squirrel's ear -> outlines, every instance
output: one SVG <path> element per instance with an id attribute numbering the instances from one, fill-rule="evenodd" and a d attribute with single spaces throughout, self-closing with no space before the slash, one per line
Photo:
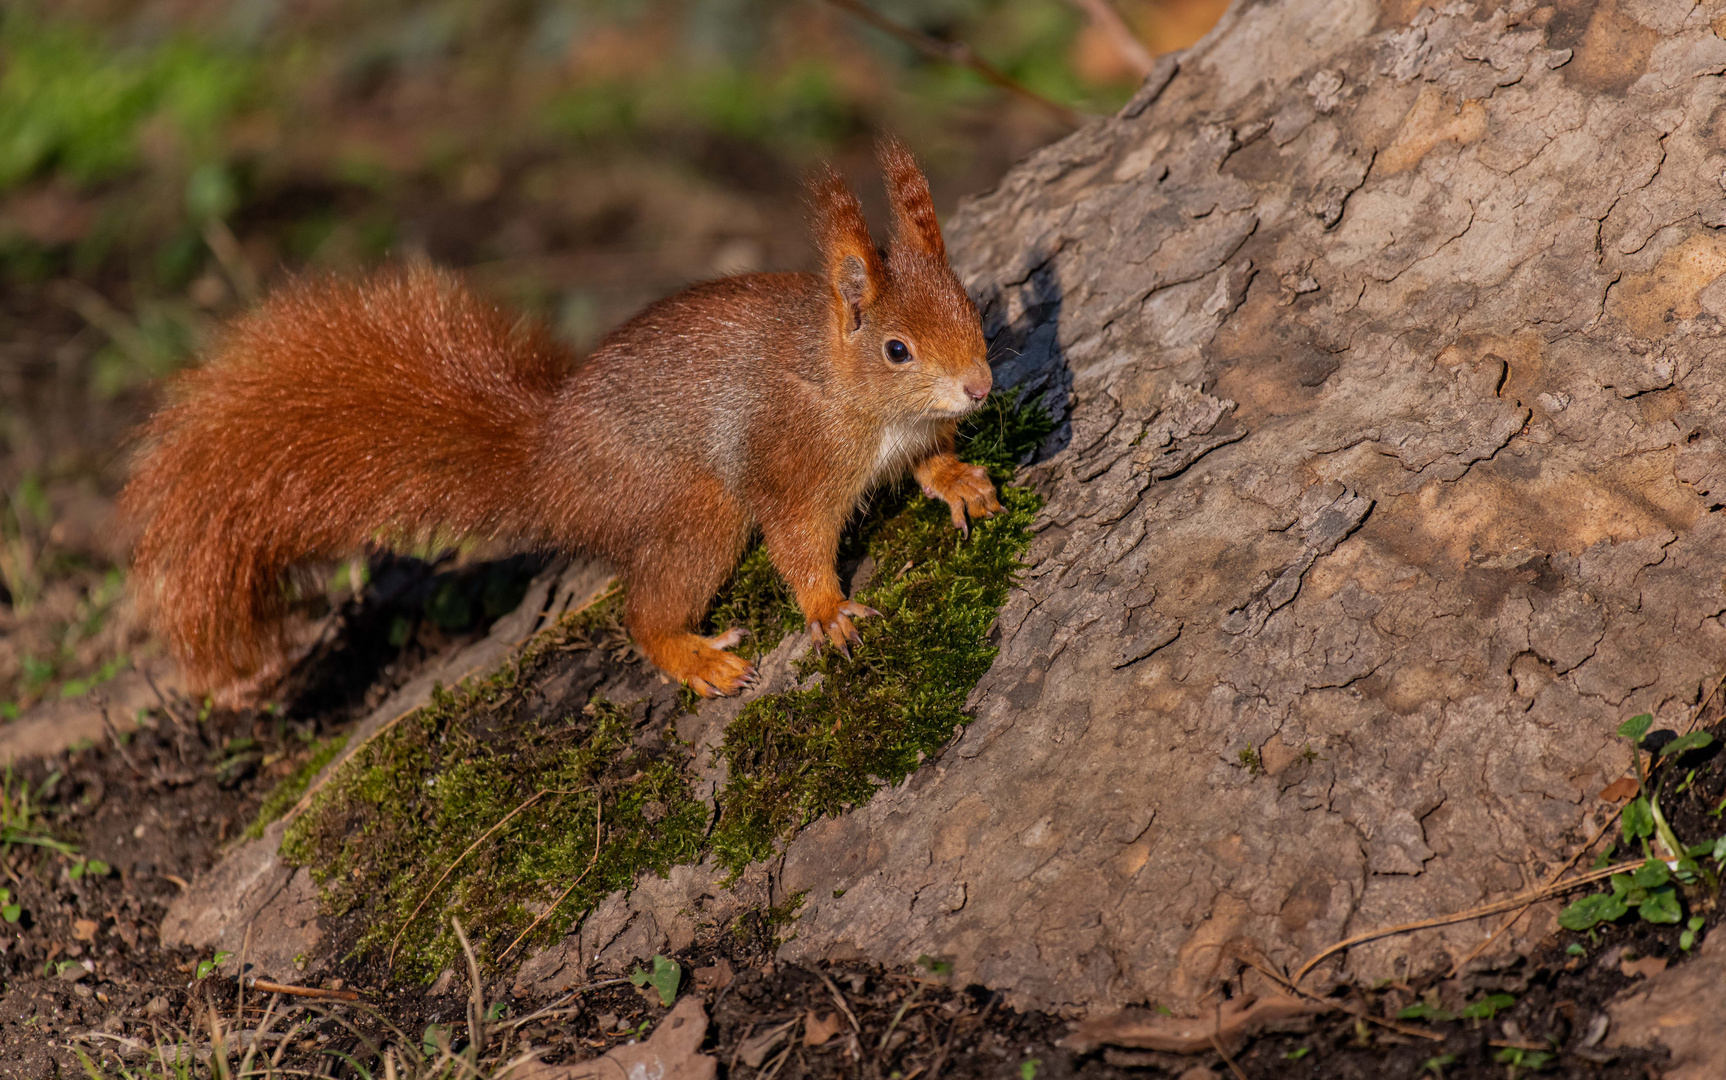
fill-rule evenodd
<path id="1" fill-rule="evenodd" d="M 808 184 L 815 238 L 824 258 L 826 275 L 840 307 L 847 332 L 861 327 L 863 309 L 873 301 L 880 291 L 883 275 L 879 254 L 870 235 L 860 202 L 839 174 L 828 165 L 813 175 Z"/>
<path id="2" fill-rule="evenodd" d="M 877 157 L 882 170 L 889 200 L 895 214 L 894 244 L 914 247 L 943 262 L 947 259 L 944 244 L 926 177 L 907 148 L 895 138 L 887 135 L 877 145 Z"/>

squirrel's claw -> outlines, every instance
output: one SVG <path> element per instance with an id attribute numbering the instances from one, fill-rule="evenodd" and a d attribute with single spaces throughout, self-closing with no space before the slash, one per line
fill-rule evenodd
<path id="1" fill-rule="evenodd" d="M 818 646 L 824 642 L 831 645 L 847 659 L 851 658 L 850 646 L 854 643 L 861 644 L 861 634 L 852 622 L 853 618 L 879 617 L 880 612 L 866 605 L 851 601 L 845 601 L 838 606 L 833 616 L 824 620 L 819 618 L 809 620 L 807 626 L 813 642 Z"/>
<path id="2" fill-rule="evenodd" d="M 749 631 L 740 627 L 732 627 L 723 633 L 708 639 L 708 644 L 715 648 L 723 650 L 733 648 L 742 643 L 749 635 Z"/>

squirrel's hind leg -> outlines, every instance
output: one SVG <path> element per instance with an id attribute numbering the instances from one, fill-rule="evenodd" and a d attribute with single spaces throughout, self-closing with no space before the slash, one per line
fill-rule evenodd
<path id="1" fill-rule="evenodd" d="M 673 537 L 643 547 L 661 552 L 659 564 L 640 562 L 627 570 L 626 626 L 643 654 L 664 673 L 684 683 L 704 697 L 740 693 L 756 673 L 752 664 L 726 651 L 742 642 L 745 632 L 734 628 L 709 638 L 692 632 L 741 556 L 750 526 L 740 508 L 708 504 L 699 522 L 691 521 Z"/>

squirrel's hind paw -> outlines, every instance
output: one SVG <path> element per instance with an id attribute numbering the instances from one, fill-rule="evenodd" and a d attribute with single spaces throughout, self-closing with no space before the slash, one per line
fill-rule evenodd
<path id="1" fill-rule="evenodd" d="M 644 651 L 667 674 L 686 684 L 701 697 L 727 696 L 739 693 L 756 677 L 755 667 L 742 658 L 725 651 L 741 643 L 748 632 L 734 628 L 711 638 L 704 638 L 694 634 L 685 634 L 660 642 Z"/>

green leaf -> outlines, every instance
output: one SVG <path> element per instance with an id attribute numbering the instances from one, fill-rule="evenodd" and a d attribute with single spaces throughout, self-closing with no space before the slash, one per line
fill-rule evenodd
<path id="1" fill-rule="evenodd" d="M 1456 1055 L 1450 1053 L 1446 1053 L 1426 1059 L 1421 1066 L 1422 1071 L 1440 1072 L 1443 1068 L 1453 1064 L 1457 1061 Z"/>
<path id="2" fill-rule="evenodd" d="M 1686 927 L 1693 931 L 1698 931 L 1702 929 L 1705 923 L 1705 917 L 1701 915 L 1692 915 L 1686 922 Z"/>
<path id="3" fill-rule="evenodd" d="M 1042 1063 L 1040 1058 L 1031 1058 L 1021 1063 L 1019 1073 L 1021 1080 L 1035 1080 L 1038 1070 Z"/>
<path id="4" fill-rule="evenodd" d="M 1582 898 L 1563 909 L 1559 916 L 1559 924 L 1566 929 L 1579 932 L 1588 930 L 1601 923 L 1614 921 L 1626 914 L 1628 906 L 1619 892 L 1593 894 Z"/>
<path id="5" fill-rule="evenodd" d="M 1586 955 L 1586 949 L 1580 943 L 1572 942 L 1566 948 L 1566 954 L 1574 956 L 1582 956 Z"/>
<path id="6" fill-rule="evenodd" d="M 1515 999 L 1511 994 L 1497 993 L 1465 1006 L 1461 1014 L 1464 1018 L 1477 1019 L 1492 1019 L 1498 1011 L 1509 1008 L 1515 1004 Z"/>
<path id="7" fill-rule="evenodd" d="M 1659 750 L 1658 756 L 1662 758 L 1709 746 L 1714 740 L 1712 735 L 1705 731 L 1693 731 L 1670 742 Z"/>
<path id="8" fill-rule="evenodd" d="M 1623 722 L 1616 731 L 1621 736 L 1629 739 L 1634 743 L 1639 743 L 1651 728 L 1653 719 L 1650 713 L 1641 713 Z"/>
<path id="9" fill-rule="evenodd" d="M 1681 951 L 1688 952 L 1693 946 L 1695 942 L 1695 932 L 1690 929 L 1686 929 L 1680 933 L 1679 944 Z"/>
<path id="10" fill-rule="evenodd" d="M 216 970 L 219 966 L 234 954 L 229 951 L 217 951 L 212 959 L 200 961 L 196 969 L 195 978 L 200 980 L 206 977 Z"/>
<path id="11" fill-rule="evenodd" d="M 1632 886 L 1639 888 L 1654 888 L 1667 884 L 1671 878 L 1671 871 L 1664 861 L 1649 859 L 1632 873 L 1630 879 Z"/>
<path id="12" fill-rule="evenodd" d="M 426 1027 L 422 1036 L 421 1050 L 426 1058 L 434 1060 L 440 1057 L 445 1047 L 449 1045 L 449 1038 L 446 1027 L 433 1023 Z"/>
<path id="13" fill-rule="evenodd" d="M 1285 1060 L 1296 1061 L 1300 1060 L 1306 1056 L 1312 1051 L 1310 1046 L 1303 1045 L 1287 1052 L 1283 1056 Z"/>
<path id="14" fill-rule="evenodd" d="M 1682 910 L 1675 890 L 1668 886 L 1651 892 L 1642 902 L 1639 908 L 1642 919 L 1650 923 L 1671 924 L 1679 922 L 1682 917 Z"/>
<path id="15" fill-rule="evenodd" d="M 21 917 L 22 909 L 20 904 L 7 904 L 0 907 L 0 918 L 9 923 L 18 923 Z"/>
<path id="16" fill-rule="evenodd" d="M 1713 850 L 1710 857 L 1718 863 L 1726 862 L 1726 835 L 1723 835 L 1714 842 Z"/>
<path id="17" fill-rule="evenodd" d="M 1633 843 L 1638 840 L 1652 835 L 1655 826 L 1651 809 L 1646 798 L 1639 796 L 1625 805 L 1621 820 L 1622 835 L 1627 843 Z"/>
<path id="18" fill-rule="evenodd" d="M 669 1007 L 675 999 L 682 977 L 681 967 L 676 962 L 656 953 L 653 959 L 653 969 L 651 973 L 637 967 L 629 976 L 631 983 L 638 987 L 650 984 L 657 992 L 663 1005 Z"/>

